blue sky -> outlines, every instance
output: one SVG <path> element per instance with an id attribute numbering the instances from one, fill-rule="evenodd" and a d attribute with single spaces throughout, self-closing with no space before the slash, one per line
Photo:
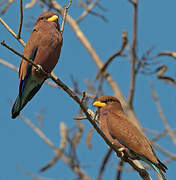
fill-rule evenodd
<path id="1" fill-rule="evenodd" d="M 38 172 L 41 167 L 54 157 L 54 154 L 48 146 L 20 119 L 14 120 L 11 119 L 11 106 L 9 103 L 9 99 L 14 101 L 18 93 L 18 74 L 5 66 L 0 65 L 1 92 L 0 105 L 0 117 L 1 121 L 0 130 L 1 154 L 0 152 L 1 166 L 0 180 L 21 179 L 30 180 L 31 178 L 20 172 L 15 166 L 19 166 L 37 175 L 53 178 L 62 179 L 72 179 L 69 177 L 75 177 L 68 167 L 60 161 L 50 169 L 42 174 Z M 176 0 L 165 1 L 155 0 L 156 1 L 149 0 L 145 1 L 139 1 L 138 44 L 138 54 L 140 58 L 144 52 L 153 46 L 155 47 L 151 54 L 154 55 L 161 51 L 176 51 L 175 35 L 176 29 L 175 21 L 176 13 L 175 9 L 176 5 Z M 132 6 L 127 0 L 111 1 L 100 0 L 101 4 L 108 10 L 104 14 L 109 21 L 107 23 L 89 14 L 84 21 L 80 23 L 80 27 L 97 52 L 103 62 L 121 47 L 121 34 L 123 30 L 127 31 L 129 41 L 131 44 L 132 26 L 132 15 L 133 11 Z M 79 107 L 64 91 L 53 88 L 44 84 L 40 91 L 23 110 L 22 113 L 37 125 L 36 114 L 45 109 L 43 124 L 43 130 L 57 147 L 60 142 L 59 125 L 62 120 L 68 128 L 72 127 L 76 124 L 73 119 L 77 114 Z M 175 106 L 176 100 L 175 87 L 157 79 L 156 75 L 147 76 L 141 74 L 137 76 L 137 82 L 135 94 L 134 105 L 135 112 L 143 127 L 155 130 L 159 132 L 163 130 L 163 125 L 160 119 L 154 102 L 151 96 L 151 92 L 150 81 L 152 80 L 161 102 L 165 115 L 169 122 L 172 128 L 176 128 L 175 117 Z M 66 23 L 63 36 L 64 40 L 60 60 L 54 70 L 57 76 L 69 86 L 73 87 L 70 77 L 71 74 L 78 80 L 80 89 L 85 90 L 86 88 L 85 83 L 88 78 L 93 82 L 97 72 L 97 68 L 86 50 L 79 41 L 67 23 Z M 93 149 L 88 151 L 85 141 L 87 132 L 90 130 L 91 126 L 88 121 L 82 121 L 85 127 L 85 131 L 77 152 L 83 166 L 84 171 L 94 179 L 97 177 L 99 166 L 108 148 L 104 142 L 98 134 L 94 133 L 93 138 Z M 112 64 L 107 68 L 118 84 L 125 97 L 128 97 L 130 78 L 130 63 L 124 58 L 114 59 Z M 2 17 L 13 30 L 17 33 L 19 21 L 19 2 L 15 1 L 8 10 Z M 0 23 L 0 40 L 4 40 L 18 51 L 22 52 L 23 48 L 7 31 Z M 5 48 L 0 45 L 0 58 L 9 62 L 18 67 L 21 59 Z M 115 174 L 114 166 L 119 162 L 113 153 L 103 179 L 115 179 Z M 38 17 L 42 12 L 37 3 L 33 8 L 24 10 L 24 21 L 28 22 L 31 21 L 30 16 Z M 175 78 L 175 64 L 174 59 L 167 57 L 159 58 L 161 64 L 168 64 L 168 71 L 166 74 Z M 170 152 L 175 153 L 175 147 L 168 137 L 156 142 Z M 176 162 L 173 162 L 167 165 L 169 169 L 167 172 L 168 179 L 174 179 Z M 83 9 L 75 8 L 73 0 L 73 5 L 69 10 L 69 14 L 76 19 Z M 122 179 L 140 179 L 136 172 L 125 172 Z M 23 25 L 22 33 L 22 37 L 26 43 L 30 34 Z M 105 94 L 114 94 L 105 82 L 104 87 Z M 160 153 L 156 151 L 161 160 L 164 161 L 165 157 Z M 152 170 L 150 171 L 153 179 L 157 179 Z M 62 0 L 58 0 L 59 3 L 64 4 Z M 94 9 L 101 12 L 98 8 Z M 155 64 L 154 68 L 158 67 Z"/>

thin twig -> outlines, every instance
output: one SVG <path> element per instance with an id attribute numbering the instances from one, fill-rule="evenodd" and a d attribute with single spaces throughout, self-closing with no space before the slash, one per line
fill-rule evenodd
<path id="1" fill-rule="evenodd" d="M 97 180 L 101 180 L 102 178 L 103 173 L 105 170 L 105 166 L 106 168 L 107 163 L 109 160 L 112 153 L 112 149 L 110 147 L 109 149 L 105 155 L 103 161 L 101 165 L 97 179 Z"/>
<path id="2" fill-rule="evenodd" d="M 88 118 L 86 116 L 83 116 L 79 117 L 73 117 L 74 120 L 86 120 Z"/>
<path id="3" fill-rule="evenodd" d="M 108 66 L 112 61 L 115 57 L 123 55 L 122 54 L 122 53 L 124 50 L 128 42 L 127 37 L 126 31 L 123 31 L 122 34 L 122 44 L 120 50 L 119 50 L 114 54 L 108 58 L 109 59 L 105 61 L 107 62 L 102 66 L 104 67 L 100 68 L 97 74 L 95 79 L 97 80 L 100 76 L 107 68 Z"/>
<path id="4" fill-rule="evenodd" d="M 30 8 L 35 5 L 35 3 L 38 1 L 36 0 L 31 0 L 31 2 L 30 2 L 26 4 L 25 3 L 25 8 Z"/>
<path id="5" fill-rule="evenodd" d="M 60 124 L 60 130 L 61 140 L 60 147 L 59 147 L 55 156 L 49 163 L 39 170 L 42 172 L 43 172 L 54 165 L 61 157 L 63 154 L 64 153 L 67 141 L 67 130 L 66 126 L 62 121 Z"/>
<path id="6" fill-rule="evenodd" d="M 30 120 L 21 114 L 19 116 L 32 130 L 39 135 L 39 137 L 53 150 L 56 154 L 57 150 L 57 149 L 47 136 L 38 128 L 33 124 L 32 123 Z"/>
<path id="7" fill-rule="evenodd" d="M 135 87 L 136 73 L 135 69 L 136 59 L 136 53 L 137 37 L 137 26 L 138 10 L 138 0 L 134 0 L 132 4 L 133 4 L 134 8 L 133 10 L 134 14 L 133 19 L 133 38 L 132 42 L 131 55 L 131 82 L 130 86 L 129 97 L 128 101 L 131 107 L 132 107 L 133 100 Z"/>
<path id="8" fill-rule="evenodd" d="M 0 60 L 0 64 L 2 64 L 6 66 L 11 69 L 13 69 L 13 70 L 18 72 L 19 68 L 18 68 L 12 64 L 7 62 L 8 61 L 5 61 L 1 59 Z"/>
<path id="9" fill-rule="evenodd" d="M 42 69 L 42 67 L 36 64 L 31 60 L 27 58 L 15 50 L 11 47 L 4 42 L 6 41 L 1 41 L 1 45 L 2 45 L 7 48 L 11 51 L 25 60 L 29 63 L 33 65 L 38 71 L 40 71 L 47 76 L 49 75 Z"/>
<path id="10" fill-rule="evenodd" d="M 89 130 L 86 137 L 86 143 L 89 149 L 92 149 L 92 137 L 94 130 L 93 128 Z"/>
<path id="11" fill-rule="evenodd" d="M 165 128 L 168 133 L 169 137 L 170 137 L 174 144 L 175 146 L 176 144 L 176 137 L 175 137 L 173 129 L 171 128 L 166 117 L 165 116 L 162 109 L 159 99 L 156 92 L 154 88 L 154 86 L 151 82 L 152 94 L 152 96 L 154 100 L 157 107 L 158 113 L 163 122 Z"/>
<path id="12" fill-rule="evenodd" d="M 72 143 L 75 150 L 76 148 L 76 147 L 79 143 L 83 134 L 84 129 L 84 125 L 79 121 L 76 122 L 77 128 L 77 132 L 73 135 L 72 139 Z M 81 99 L 82 103 L 83 103 L 85 96 L 83 92 L 82 94 L 82 98 Z M 82 114 L 82 109 L 80 109 L 78 115 L 79 116 L 83 115 Z M 84 103 L 86 103 L 85 101 Z"/>
<path id="13" fill-rule="evenodd" d="M 81 103 L 83 103 L 86 96 L 86 92 L 84 91 L 82 92 Z"/>
<path id="14" fill-rule="evenodd" d="M 29 176 L 34 179 L 37 180 L 60 180 L 58 179 L 48 178 L 40 176 L 38 176 L 22 168 L 18 166 L 17 167 L 16 166 L 17 170 L 21 171 L 23 173 L 28 176 Z"/>
<path id="15" fill-rule="evenodd" d="M 20 39 L 21 37 L 21 32 L 23 21 L 23 4 L 22 0 L 20 0 L 20 20 L 19 29 L 17 35 L 17 39 Z"/>
<path id="16" fill-rule="evenodd" d="M 168 137 L 168 131 L 165 129 L 163 132 L 159 133 L 154 137 L 149 140 L 153 142 L 154 142 L 158 140 L 163 137 Z M 176 129 L 172 129 L 173 133 L 175 134 L 176 133 Z"/>
<path id="17" fill-rule="evenodd" d="M 0 13 L 1 15 L 5 14 L 5 13 L 13 2 L 15 1 L 13 0 L 6 0 L 1 2 L 3 3 L 1 5 L 6 1 L 8 1 L 6 5 L 5 5 L 3 9 Z"/>
<path id="18" fill-rule="evenodd" d="M 117 174 L 116 180 L 120 180 L 122 175 L 122 171 L 124 163 L 122 160 L 119 160 L 119 162 Z"/>
<path id="19" fill-rule="evenodd" d="M 68 6 L 64 6 L 64 14 L 62 23 L 60 32 L 62 33 L 60 34 L 63 34 L 64 26 L 65 23 L 68 10 L 70 7 L 72 3 L 72 0 L 69 0 L 69 2 Z"/>
<path id="20" fill-rule="evenodd" d="M 167 70 L 168 69 L 167 65 L 163 65 L 159 67 L 156 69 L 156 73 L 157 72 L 159 73 L 157 75 L 158 79 L 164 80 L 162 81 L 168 82 L 175 86 L 176 86 L 176 80 L 168 76 L 165 76 L 164 74 Z"/>
<path id="21" fill-rule="evenodd" d="M 83 2 L 81 2 L 81 3 L 86 4 L 85 6 L 85 9 L 78 19 L 77 18 L 76 22 L 79 23 L 86 17 L 96 4 L 97 4 L 98 0 L 94 0 L 90 5 L 87 5 L 87 4 Z"/>
<path id="22" fill-rule="evenodd" d="M 167 151 L 161 147 L 157 144 L 156 143 L 152 143 L 153 148 L 154 147 L 159 151 L 170 158 L 175 159 L 176 159 L 176 154 L 173 154 Z"/>
<path id="23" fill-rule="evenodd" d="M 25 42 L 20 38 L 18 38 L 16 33 L 14 33 L 14 32 L 5 22 L 1 17 L 0 20 L 0 21 L 11 34 L 23 45 L 24 48 L 25 46 Z"/>
<path id="24" fill-rule="evenodd" d="M 174 58 L 175 60 L 176 58 L 176 52 L 168 51 L 164 51 L 162 52 L 161 52 L 154 57 L 154 58 L 162 56 L 169 56 Z"/>

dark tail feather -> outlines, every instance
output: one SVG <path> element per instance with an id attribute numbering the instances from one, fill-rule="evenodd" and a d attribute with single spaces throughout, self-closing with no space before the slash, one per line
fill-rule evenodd
<path id="1" fill-rule="evenodd" d="M 161 175 L 163 180 L 167 180 L 165 176 L 165 174 L 164 174 L 162 169 L 158 169 L 160 173 L 160 175 Z"/>
<path id="2" fill-rule="evenodd" d="M 21 108 L 20 109 L 21 105 L 21 101 L 19 97 L 20 96 L 18 96 L 13 106 L 12 111 L 12 116 L 10 116 L 14 119 L 19 115 Z"/>
<path id="3" fill-rule="evenodd" d="M 27 97 L 23 97 L 25 96 L 23 94 L 20 98 L 18 94 L 18 96 L 13 106 L 12 111 L 12 116 L 10 116 L 14 119 L 18 116 L 20 112 L 23 108 L 33 97 L 39 90 L 41 87 L 44 81 L 39 85 L 38 85 L 32 89 L 29 93 L 28 95 L 27 93 Z"/>
<path id="4" fill-rule="evenodd" d="M 158 158 L 158 162 L 160 163 L 155 164 L 158 169 L 163 180 L 167 180 L 164 173 L 166 173 L 167 168 L 168 169 Z"/>
<path id="5" fill-rule="evenodd" d="M 155 165 L 164 172 L 166 172 L 167 168 L 168 169 L 158 158 L 158 161 L 159 163 Z"/>

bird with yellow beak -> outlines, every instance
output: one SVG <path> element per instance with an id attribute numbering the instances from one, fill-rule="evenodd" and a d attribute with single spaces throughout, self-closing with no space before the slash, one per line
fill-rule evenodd
<path id="1" fill-rule="evenodd" d="M 23 55 L 27 58 L 31 60 L 36 64 L 41 66 L 45 72 L 50 73 L 54 68 L 57 63 L 59 58 L 62 45 L 62 35 L 60 31 L 60 27 L 58 21 L 58 15 L 53 12 L 45 12 L 40 15 L 37 20 L 35 24 L 32 32 L 24 49 Z M 35 67 L 34 67 L 29 63 L 22 58 L 19 70 L 19 94 L 13 106 L 12 111 L 12 118 L 16 118 L 25 105 L 28 103 L 39 90 L 44 82 L 47 78 L 45 75 L 37 71 Z"/>
<path id="2" fill-rule="evenodd" d="M 137 159 L 141 160 L 145 162 L 157 172 L 163 179 L 164 180 L 166 179 L 164 175 L 165 171 L 166 173 L 167 168 L 158 158 L 155 153 L 150 142 L 147 138 L 136 126 L 127 116 L 123 111 L 120 101 L 116 98 L 112 96 L 109 95 L 99 96 L 98 99 L 92 104 L 97 107 L 98 107 L 98 120 L 100 127 L 102 131 L 109 140 L 111 143 L 115 144 L 118 149 L 120 149 L 120 151 L 125 150 L 123 151 L 128 150 Z"/>

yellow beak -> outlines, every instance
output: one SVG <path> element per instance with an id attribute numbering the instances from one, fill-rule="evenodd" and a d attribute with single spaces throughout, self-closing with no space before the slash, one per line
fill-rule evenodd
<path id="1" fill-rule="evenodd" d="M 103 107 L 107 104 L 105 103 L 103 103 L 100 101 L 95 101 L 93 104 L 93 106 L 99 107 Z"/>
<path id="2" fill-rule="evenodd" d="M 58 16 L 57 15 L 53 15 L 53 16 L 47 19 L 47 21 L 53 22 L 57 20 L 58 20 Z"/>

